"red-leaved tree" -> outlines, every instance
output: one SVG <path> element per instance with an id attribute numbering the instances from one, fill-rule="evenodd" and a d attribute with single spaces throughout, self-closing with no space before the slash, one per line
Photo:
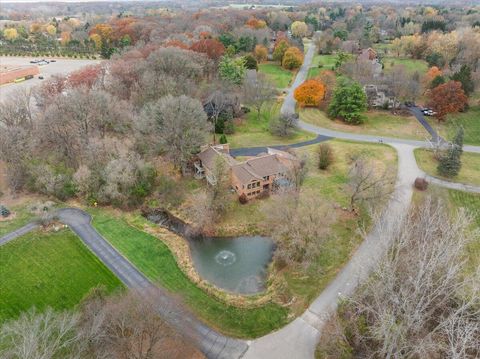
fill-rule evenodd
<path id="1" fill-rule="evenodd" d="M 204 53 L 211 59 L 216 61 L 224 54 L 225 48 L 223 44 L 217 40 L 213 39 L 202 39 L 195 42 L 191 45 L 190 49 L 196 52 Z"/>
<path id="2" fill-rule="evenodd" d="M 451 81 L 440 85 L 431 90 L 429 104 L 437 113 L 436 116 L 439 122 L 445 120 L 445 116 L 450 113 L 455 113 L 465 108 L 468 100 L 463 90 L 460 82 L 456 81 Z"/>

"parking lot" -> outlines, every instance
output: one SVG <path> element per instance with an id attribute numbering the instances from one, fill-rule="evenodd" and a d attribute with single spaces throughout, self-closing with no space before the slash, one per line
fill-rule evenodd
<path id="1" fill-rule="evenodd" d="M 25 88 L 30 88 L 42 82 L 56 74 L 64 75 L 77 70 L 85 66 L 101 62 L 100 60 L 72 59 L 55 58 L 56 62 L 52 62 L 47 65 L 39 66 L 40 72 L 39 76 L 43 76 L 45 80 L 40 80 L 37 75 L 32 79 L 17 83 L 12 83 L 0 86 L 0 101 L 1 101 L 17 89 Z M 29 61 L 41 59 L 43 58 L 31 57 L 12 57 L 0 56 L 0 65 L 16 65 L 14 66 L 33 65 Z"/>

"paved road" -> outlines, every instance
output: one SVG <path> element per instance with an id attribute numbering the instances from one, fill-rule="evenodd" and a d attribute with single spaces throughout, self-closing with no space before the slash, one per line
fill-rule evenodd
<path id="1" fill-rule="evenodd" d="M 420 108 L 416 107 L 410 107 L 410 112 L 415 116 L 417 120 L 425 129 L 432 137 L 432 140 L 435 142 L 439 140 L 440 138 L 440 141 L 446 142 L 443 138 L 439 136 L 437 132 L 435 130 L 426 119 Z"/>
<path id="2" fill-rule="evenodd" d="M 233 157 L 242 156 L 255 156 L 261 153 L 267 152 L 267 147 L 277 149 L 283 149 L 287 147 L 293 148 L 297 148 L 315 144 L 326 141 L 332 138 L 327 136 L 322 135 L 318 135 L 315 139 L 307 141 L 291 144 L 280 145 L 257 147 L 252 147 L 232 149 L 231 148 L 230 153 Z"/>
<path id="3" fill-rule="evenodd" d="M 293 96 L 295 89 L 300 85 L 306 80 L 311 63 L 315 54 L 316 46 L 311 42 L 307 51 L 305 55 L 304 61 L 298 72 L 294 81 L 288 91 L 281 108 L 281 115 L 292 115 L 296 113 L 295 109 L 296 105 L 296 101 Z"/>
<path id="4" fill-rule="evenodd" d="M 177 304 L 178 298 L 173 297 L 164 289 L 154 285 L 131 263 L 106 241 L 91 225 L 91 216 L 82 210 L 73 208 L 67 208 L 57 211 L 59 220 L 70 227 L 81 239 L 84 243 L 125 285 L 131 289 L 142 291 L 151 290 L 159 291 L 162 295 L 158 307 L 159 313 L 173 326 L 196 342 L 199 348 L 208 358 L 217 359 L 240 358 L 247 349 L 247 342 L 224 336 L 213 330 Z M 36 228 L 37 223 L 31 223 L 5 236 L 0 238 L 0 246 Z"/>
<path id="5" fill-rule="evenodd" d="M 4 245 L 12 240 L 17 238 L 29 232 L 38 227 L 37 223 L 31 222 L 33 223 L 29 223 L 22 227 L 1 237 L 0 238 L 0 246 Z"/>

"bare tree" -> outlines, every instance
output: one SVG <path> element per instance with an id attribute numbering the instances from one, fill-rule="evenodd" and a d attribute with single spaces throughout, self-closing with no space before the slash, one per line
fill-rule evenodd
<path id="1" fill-rule="evenodd" d="M 389 168 L 380 173 L 379 174 L 374 165 L 364 157 L 358 157 L 352 164 L 348 174 L 349 178 L 348 188 L 350 192 L 350 207 L 353 212 L 357 203 L 362 202 L 371 205 L 375 202 L 378 202 L 387 199 L 393 191 L 394 178 L 392 176 L 392 172 Z"/>
<path id="2" fill-rule="evenodd" d="M 465 251 L 468 244 L 479 239 L 479 231 L 471 229 L 471 220 L 464 210 L 460 210 L 453 214 L 445 208 L 444 202 L 428 199 L 406 218 L 397 218 L 390 230 L 380 234 L 392 240 L 392 246 L 371 277 L 347 305 L 345 315 L 350 336 L 350 343 L 358 356 L 377 358 L 477 358 L 480 354 L 480 288 L 479 281 L 480 267 L 472 274 L 465 274 Z M 359 322 L 363 323 L 362 328 L 357 327 Z"/>
<path id="3" fill-rule="evenodd" d="M 154 289 L 142 293 L 131 291 L 124 295 L 109 297 L 98 295 L 92 297 L 81 309 L 80 330 L 84 345 L 85 357 L 131 359 L 151 359 L 160 357 L 177 358 L 183 358 L 193 355 L 194 349 L 159 315 L 159 307 L 166 305 L 162 299 L 159 291 Z M 180 315 L 177 308 L 170 308 L 171 315 Z"/>
<path id="4" fill-rule="evenodd" d="M 200 102 L 186 96 L 175 97 L 168 95 L 155 102 L 146 106 L 142 112 L 138 126 L 143 142 L 145 138 L 150 138 L 152 144 L 157 146 L 157 149 L 165 152 L 177 167 L 185 174 L 193 154 L 199 151 L 201 145 L 206 143 L 210 126 L 207 121 L 207 117 Z"/>
<path id="5" fill-rule="evenodd" d="M 47 359 L 60 357 L 65 358 L 79 358 L 78 353 L 76 353 L 78 342 L 78 338 L 76 334 L 76 327 L 78 323 L 78 315 L 66 312 L 62 313 L 55 313 L 52 309 L 47 309 L 44 313 L 39 313 L 34 309 L 22 314 L 18 319 L 4 323 L 0 329 L 0 357 L 7 359 L 13 359 L 17 358 L 28 359 Z"/>
<path id="6" fill-rule="evenodd" d="M 244 98 L 245 102 L 255 108 L 257 112 L 257 119 L 259 119 L 261 109 L 264 103 L 272 99 L 277 92 L 273 86 L 263 74 L 257 73 L 256 72 L 256 76 L 248 76 L 244 82 L 243 87 Z"/>
<path id="7" fill-rule="evenodd" d="M 265 213 L 265 227 L 269 229 L 278 246 L 274 256 L 277 263 L 282 263 L 299 264 L 307 266 L 316 259 L 317 255 L 322 249 L 322 245 L 326 239 L 330 230 L 330 226 L 335 220 L 335 211 L 323 201 L 319 198 L 312 196 L 304 196 L 295 191 L 274 195 L 269 202 L 264 203 L 262 212 Z"/>

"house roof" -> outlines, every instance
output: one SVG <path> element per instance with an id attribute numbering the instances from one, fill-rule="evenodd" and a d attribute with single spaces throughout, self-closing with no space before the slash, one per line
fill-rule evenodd
<path id="1" fill-rule="evenodd" d="M 256 157 L 248 160 L 244 162 L 245 168 L 254 173 L 262 178 L 268 175 L 276 174 L 281 172 L 285 172 L 287 169 L 279 160 L 276 155 L 264 155 L 266 156 Z"/>
<path id="2" fill-rule="evenodd" d="M 234 165 L 238 163 L 234 158 L 229 155 L 228 150 L 218 147 L 210 146 L 198 154 L 198 157 L 202 162 L 203 167 L 205 167 L 210 170 L 213 170 L 217 156 L 221 156 L 225 160 L 226 160 L 229 165 Z"/>

